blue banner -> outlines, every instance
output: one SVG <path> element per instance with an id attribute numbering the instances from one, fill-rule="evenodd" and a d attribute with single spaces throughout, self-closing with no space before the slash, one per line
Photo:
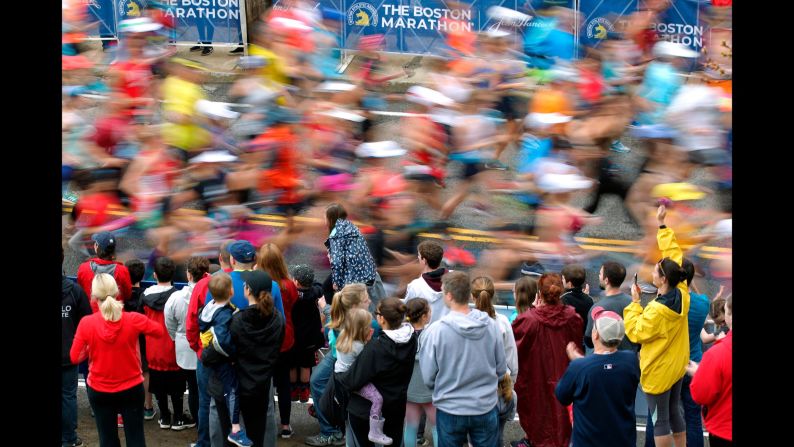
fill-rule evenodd
<path id="1" fill-rule="evenodd" d="M 99 21 L 99 26 L 91 29 L 87 34 L 92 37 L 104 37 L 111 38 L 116 36 L 116 22 L 114 8 L 115 4 L 115 0 L 85 0 L 88 5 L 89 17 L 89 21 Z"/>
<path id="2" fill-rule="evenodd" d="M 630 15 L 638 10 L 638 0 L 580 0 L 580 9 L 583 19 L 579 32 L 579 44 L 590 47 L 595 47 L 599 46 L 601 42 L 607 38 L 608 33 L 615 30 L 615 25 L 626 16 Z"/>
<path id="3" fill-rule="evenodd" d="M 653 26 L 657 33 L 660 39 L 683 44 L 688 46 L 694 50 L 699 51 L 702 49 L 704 42 L 704 31 L 705 27 L 700 22 L 700 16 L 699 1 L 695 0 L 678 0 L 671 2 L 670 6 L 667 10 Z"/>

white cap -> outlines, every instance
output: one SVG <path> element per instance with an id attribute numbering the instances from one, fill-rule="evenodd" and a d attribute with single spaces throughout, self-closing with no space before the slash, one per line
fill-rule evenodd
<path id="1" fill-rule="evenodd" d="M 317 114 L 327 116 L 344 120 L 349 121 L 357 122 L 361 122 L 365 120 L 365 117 L 347 109 L 335 108 L 328 110 L 322 111 Z"/>
<path id="2" fill-rule="evenodd" d="M 723 219 L 718 222 L 714 227 L 713 232 L 718 237 L 732 237 L 732 219 Z"/>
<path id="3" fill-rule="evenodd" d="M 407 152 L 405 149 L 401 148 L 399 144 L 393 141 L 387 140 L 388 141 L 370 142 L 361 144 L 356 150 L 356 156 L 363 158 L 383 158 L 394 157 L 403 155 Z"/>
<path id="4" fill-rule="evenodd" d="M 199 155 L 191 159 L 189 163 L 223 163 L 236 161 L 239 158 L 232 154 L 227 151 L 219 150 L 214 151 L 209 151 L 203 152 Z"/>
<path id="5" fill-rule="evenodd" d="M 571 121 L 572 117 L 570 116 L 559 113 L 540 113 L 534 112 L 527 115 L 524 121 L 525 127 L 534 128 L 544 128 L 551 125 L 565 123 Z"/>
<path id="6" fill-rule="evenodd" d="M 126 19 L 119 22 L 118 28 L 121 33 L 144 33 L 158 30 L 163 27 L 163 25 L 153 21 L 147 17 L 141 17 L 139 18 Z"/>
<path id="7" fill-rule="evenodd" d="M 328 81 L 322 83 L 315 88 L 315 91 L 322 92 L 344 92 L 354 90 L 356 87 L 356 85 L 350 83 L 344 82 L 332 82 Z"/>
<path id="8" fill-rule="evenodd" d="M 238 112 L 233 111 L 228 108 L 226 103 L 216 102 L 205 100 L 199 100 L 196 104 L 196 110 L 200 113 L 211 118 L 231 119 L 235 119 L 239 116 Z"/>
<path id="9" fill-rule="evenodd" d="M 292 30 L 301 31 L 309 31 L 313 29 L 301 21 L 284 17 L 276 17 L 271 20 L 271 25 L 277 26 L 281 26 Z"/>
<path id="10" fill-rule="evenodd" d="M 653 55 L 657 57 L 670 57 L 693 58 L 699 58 L 699 53 L 682 44 L 665 41 L 660 41 L 655 44 L 653 50 Z"/>
<path id="11" fill-rule="evenodd" d="M 420 86 L 412 86 L 406 91 L 406 100 L 429 107 L 436 105 L 448 107 L 453 105 L 455 101 L 443 94 L 435 90 Z"/>
<path id="12" fill-rule="evenodd" d="M 574 191 L 587 188 L 593 184 L 591 180 L 578 174 L 567 174 L 549 173 L 541 176 L 538 182 L 538 188 L 549 193 L 558 193 Z"/>
<path id="13" fill-rule="evenodd" d="M 487 9 L 487 15 L 490 19 L 497 20 L 508 21 L 523 22 L 531 20 L 532 16 L 522 13 L 518 11 L 500 6 L 493 6 Z"/>

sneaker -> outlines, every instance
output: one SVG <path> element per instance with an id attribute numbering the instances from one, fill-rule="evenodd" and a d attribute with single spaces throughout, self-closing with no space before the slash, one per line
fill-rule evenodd
<path id="1" fill-rule="evenodd" d="M 290 425 L 289 427 L 285 429 L 283 427 L 280 433 L 281 438 L 284 439 L 288 439 L 292 437 L 294 433 Z"/>
<path id="2" fill-rule="evenodd" d="M 202 47 L 200 46 L 192 46 L 189 51 L 192 52 L 194 52 L 202 50 Z"/>
<path id="3" fill-rule="evenodd" d="M 611 151 L 619 153 L 627 153 L 631 151 L 631 149 L 623 144 L 620 140 L 616 140 L 611 144 L 610 149 Z"/>
<path id="4" fill-rule="evenodd" d="M 424 438 L 423 436 L 419 436 L 416 441 L 416 445 L 419 446 L 425 447 L 429 445 L 429 441 Z"/>
<path id="5" fill-rule="evenodd" d="M 311 446 L 345 446 L 345 440 L 344 436 L 340 434 L 328 435 L 318 434 L 318 435 L 311 437 L 306 438 L 305 444 Z"/>
<path id="6" fill-rule="evenodd" d="M 160 418 L 158 421 L 159 427 L 162 429 L 170 429 L 171 427 L 170 418 L 167 420 L 163 418 Z"/>
<path id="7" fill-rule="evenodd" d="M 234 55 L 244 53 L 244 48 L 242 47 L 238 47 L 228 53 L 231 55 Z"/>
<path id="8" fill-rule="evenodd" d="M 299 390 L 299 399 L 301 403 L 306 403 L 309 401 L 310 395 L 310 391 L 309 387 L 304 387 Z"/>
<path id="9" fill-rule="evenodd" d="M 156 410 L 153 408 L 144 408 L 144 420 L 153 420 L 156 414 Z"/>
<path id="10" fill-rule="evenodd" d="M 176 420 L 171 427 L 172 430 L 179 431 L 186 429 L 196 427 L 196 422 L 188 415 L 183 415 L 182 418 Z"/>
<path id="11" fill-rule="evenodd" d="M 202 50 L 201 55 L 204 56 L 211 54 L 214 50 L 213 47 L 204 47 Z"/>
<path id="12" fill-rule="evenodd" d="M 230 433 L 226 440 L 240 447 L 249 447 L 253 445 L 253 442 L 246 436 L 245 431 L 241 429 L 241 430 L 235 433 Z"/>
<path id="13" fill-rule="evenodd" d="M 76 437 L 75 441 L 68 443 L 62 443 L 62 447 L 81 447 L 84 445 L 82 439 L 78 437 Z"/>
<path id="14" fill-rule="evenodd" d="M 531 447 L 531 443 L 525 438 L 522 438 L 522 439 L 518 441 L 514 441 L 510 443 L 511 447 Z"/>
<path id="15" fill-rule="evenodd" d="M 488 169 L 501 170 L 507 170 L 508 166 L 500 161 L 499 160 L 495 160 L 495 161 L 485 163 L 485 167 Z"/>
<path id="16" fill-rule="evenodd" d="M 122 415 L 121 417 L 120 413 L 117 417 L 117 424 L 118 428 L 122 428 L 124 427 Z"/>

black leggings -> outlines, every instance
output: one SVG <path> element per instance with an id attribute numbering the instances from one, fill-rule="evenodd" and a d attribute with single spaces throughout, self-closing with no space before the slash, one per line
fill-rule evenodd
<path id="1" fill-rule="evenodd" d="M 199 392 L 198 393 L 197 380 L 195 370 L 186 370 L 186 375 L 189 395 L 188 396 L 188 405 L 190 414 L 194 421 L 198 420 Z"/>
<path id="2" fill-rule="evenodd" d="M 650 413 L 654 419 L 654 436 L 663 436 L 687 431 L 680 401 L 681 389 L 683 381 L 683 377 L 673 385 L 671 389 L 661 394 L 646 394 L 648 404 Z"/>
<path id="3" fill-rule="evenodd" d="M 240 410 L 245 423 L 246 433 L 253 443 L 253 447 L 263 447 L 267 422 L 267 414 L 269 403 L 270 379 L 263 388 L 256 393 L 251 395 L 240 395 Z"/>
<path id="4" fill-rule="evenodd" d="M 278 394 L 278 402 L 281 425 L 290 425 L 291 409 L 291 386 L 290 379 L 291 361 L 288 351 L 280 354 L 275 367 L 273 381 L 275 387 Z"/>
<path id="5" fill-rule="evenodd" d="M 184 392 L 171 394 L 163 392 L 161 393 L 156 393 L 155 396 L 161 416 L 165 423 L 172 423 L 172 414 L 169 410 L 168 403 L 168 397 L 170 396 L 173 409 L 173 420 L 174 424 L 178 420 L 182 419 L 184 410 L 183 395 Z"/>
<path id="6" fill-rule="evenodd" d="M 86 387 L 89 402 L 94 413 L 99 439 L 99 447 L 120 447 L 121 445 L 118 435 L 117 420 L 117 415 L 121 414 L 124 424 L 124 430 L 127 447 L 146 447 L 143 420 L 144 390 L 142 383 L 123 391 L 111 393 L 94 391 L 90 386 Z"/>
<path id="7" fill-rule="evenodd" d="M 709 434 L 709 446 L 712 447 L 732 447 L 732 441 L 727 440 L 722 438 L 720 438 L 710 433 Z"/>

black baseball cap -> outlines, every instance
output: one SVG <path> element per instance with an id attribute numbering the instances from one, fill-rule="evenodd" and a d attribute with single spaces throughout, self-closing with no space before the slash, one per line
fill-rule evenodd
<path id="1" fill-rule="evenodd" d="M 254 296 L 258 296 L 262 291 L 271 292 L 272 288 L 272 280 L 269 274 L 261 270 L 254 270 L 250 271 L 246 271 L 242 272 L 241 276 L 244 282 L 248 287 Z"/>

